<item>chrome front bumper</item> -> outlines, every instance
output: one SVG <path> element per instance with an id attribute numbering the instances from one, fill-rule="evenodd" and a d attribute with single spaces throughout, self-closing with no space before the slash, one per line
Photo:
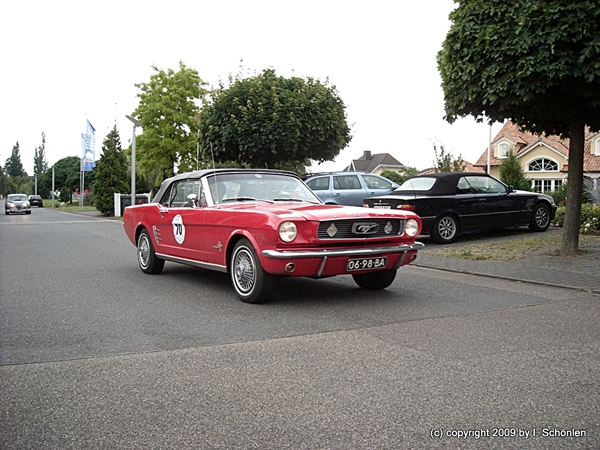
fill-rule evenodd
<path id="1" fill-rule="evenodd" d="M 418 251 L 426 246 L 420 242 L 415 242 L 414 244 L 391 247 L 363 248 L 336 250 L 287 251 L 265 250 L 262 252 L 263 256 L 278 259 L 299 259 L 316 258 L 339 257 L 364 257 L 388 253 L 402 253 L 410 251 Z"/>

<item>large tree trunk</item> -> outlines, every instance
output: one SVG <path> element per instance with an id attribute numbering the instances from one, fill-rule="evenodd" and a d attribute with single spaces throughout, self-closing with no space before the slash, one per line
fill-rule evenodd
<path id="1" fill-rule="evenodd" d="M 567 256 L 577 254 L 578 250 L 581 215 L 581 208 L 583 184 L 583 170 L 585 127 L 585 122 L 582 117 L 572 117 L 570 121 L 569 140 L 570 138 L 569 148 L 568 173 L 567 196 L 565 218 L 563 229 L 561 248 L 560 252 L 561 256 Z"/>

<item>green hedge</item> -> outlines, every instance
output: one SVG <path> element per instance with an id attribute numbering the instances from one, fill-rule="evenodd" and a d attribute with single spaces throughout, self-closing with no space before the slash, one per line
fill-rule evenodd
<path id="1" fill-rule="evenodd" d="M 600 229 L 600 206 L 586 203 L 581 206 L 581 221 L 580 230 L 582 234 L 592 233 Z M 560 206 L 557 210 L 554 222 L 556 226 L 562 227 L 564 223 L 565 213 L 566 208 L 564 206 Z"/>

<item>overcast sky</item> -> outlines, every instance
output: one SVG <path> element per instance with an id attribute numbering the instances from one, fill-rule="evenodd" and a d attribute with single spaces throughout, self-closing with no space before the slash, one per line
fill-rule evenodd
<path id="1" fill-rule="evenodd" d="M 453 0 L 351 2 L 339 0 L 306 0 L 301 2 L 256 0 L 185 1 L 171 0 L 167 2 L 126 0 L 95 2 L 22 0 L 13 2 L 3 1 L 0 7 L 0 49 L 2 98 L 0 112 L 0 165 L 4 165 L 17 141 L 25 171 L 32 175 L 34 150 L 40 145 L 42 132 L 46 133 L 46 156 L 50 166 L 65 156 L 81 156 L 81 135 L 88 119 L 96 129 L 96 160 L 100 157 L 102 142 L 116 121 L 123 147 L 129 146 L 133 126 L 124 116 L 132 113 L 138 103 L 136 83 L 149 82 L 153 64 L 160 69 L 178 69 L 179 61 L 198 71 L 201 78 L 211 86 L 240 71 L 255 73 L 271 67 L 278 75 L 308 77 L 329 81 L 338 91 L 345 104 L 354 139 L 333 162 L 315 166 L 313 170 L 340 170 L 368 150 L 374 153 L 390 153 L 403 164 L 423 169 L 432 166 L 434 159 L 433 142 L 474 163 L 488 146 L 489 127 L 470 118 L 462 119 L 451 125 L 444 121 L 443 95 L 436 57 L 450 25 L 448 15 L 455 6 Z M 494 136 L 502 125 L 496 123 L 492 129 Z"/>

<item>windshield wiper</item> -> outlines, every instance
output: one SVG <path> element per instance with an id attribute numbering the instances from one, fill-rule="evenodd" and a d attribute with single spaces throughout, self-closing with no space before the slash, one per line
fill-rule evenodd
<path id="1" fill-rule="evenodd" d="M 230 197 L 222 199 L 220 203 L 230 202 L 237 201 L 256 201 L 256 199 L 251 197 Z"/>
<path id="2" fill-rule="evenodd" d="M 306 201 L 301 199 L 295 198 L 274 198 L 273 201 L 284 201 L 299 202 L 303 202 Z"/>

